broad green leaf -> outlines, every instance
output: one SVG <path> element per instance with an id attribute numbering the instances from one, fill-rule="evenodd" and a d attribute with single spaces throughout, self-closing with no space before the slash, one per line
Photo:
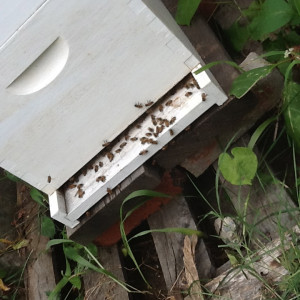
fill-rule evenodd
<path id="1" fill-rule="evenodd" d="M 289 65 L 286 70 L 285 75 L 285 77 L 284 86 L 288 85 L 287 84 L 289 80 L 290 82 L 291 76 L 291 72 L 293 68 L 295 65 L 300 64 L 300 60 L 293 60 Z"/>
<path id="2" fill-rule="evenodd" d="M 193 17 L 196 12 L 198 7 L 202 0 L 179 0 L 177 5 L 177 9 L 175 18 L 178 24 L 181 25 L 190 25 L 190 23 Z"/>
<path id="3" fill-rule="evenodd" d="M 297 11 L 298 15 L 300 15 L 300 1 L 298 0 L 292 0 L 293 4 Z"/>
<path id="4" fill-rule="evenodd" d="M 40 205 L 44 207 L 46 207 L 46 205 L 44 203 L 45 198 L 44 197 L 42 193 L 35 188 L 31 188 L 30 190 L 30 194 L 31 198 L 35 201 Z"/>
<path id="5" fill-rule="evenodd" d="M 263 39 L 266 35 L 280 28 L 285 25 L 290 21 L 294 14 L 292 7 L 283 0 L 266 0 L 261 7 L 261 9 L 258 13 L 257 16 L 252 19 L 252 21 L 248 27 L 252 38 L 255 40 Z"/>
<path id="6" fill-rule="evenodd" d="M 256 155 L 250 148 L 244 147 L 236 147 L 231 150 L 232 157 L 226 153 L 222 153 L 219 157 L 218 163 L 220 171 L 225 179 L 234 185 L 251 185 L 254 177 L 256 173 L 258 164 Z"/>
<path id="7" fill-rule="evenodd" d="M 52 219 L 46 216 L 42 216 L 41 219 L 41 233 L 42 235 L 47 237 L 52 238 L 54 237 L 56 231 L 55 226 L 55 225 Z"/>
<path id="8" fill-rule="evenodd" d="M 238 52 L 242 50 L 245 44 L 248 40 L 250 36 L 250 34 L 248 28 L 244 26 L 243 27 L 238 24 L 238 22 L 234 22 L 231 27 L 227 30 L 225 31 L 225 35 L 226 37 L 230 42 L 234 50 Z"/>
<path id="9" fill-rule="evenodd" d="M 243 73 L 236 78 L 233 83 L 230 92 L 230 94 L 236 96 L 234 97 L 240 98 L 244 96 L 259 80 L 265 77 L 271 72 L 274 67 L 274 65 L 270 65 L 268 66 L 260 67 Z"/>
<path id="10" fill-rule="evenodd" d="M 79 276 L 73 276 L 75 277 L 71 277 L 69 280 L 69 281 L 73 286 L 79 290 L 81 289 L 81 280 Z"/>
<path id="11" fill-rule="evenodd" d="M 285 122 L 289 136 L 293 139 L 296 149 L 299 154 L 300 150 L 300 85 L 294 82 L 289 82 L 286 87 L 285 91 L 284 92 L 284 104 L 285 108 L 284 113 Z"/>

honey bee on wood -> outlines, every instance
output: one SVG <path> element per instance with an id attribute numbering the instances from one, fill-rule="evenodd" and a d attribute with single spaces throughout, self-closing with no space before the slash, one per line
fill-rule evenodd
<path id="1" fill-rule="evenodd" d="M 138 102 L 138 104 L 137 102 L 134 106 L 137 108 L 141 108 L 139 109 L 143 108 L 143 104 L 142 104 Z"/>
<path id="2" fill-rule="evenodd" d="M 153 135 L 152 134 L 151 132 L 147 132 L 145 135 L 149 137 Z"/>
<path id="3" fill-rule="evenodd" d="M 143 138 L 140 138 L 141 143 L 144 144 L 149 140 L 145 137 L 141 137 Z"/>
<path id="4" fill-rule="evenodd" d="M 136 137 L 130 138 L 131 141 L 135 141 L 139 139 Z"/>
<path id="5" fill-rule="evenodd" d="M 150 100 L 148 100 L 145 105 L 147 107 L 148 107 L 154 104 L 154 102 Z"/>
<path id="6" fill-rule="evenodd" d="M 115 153 L 119 153 L 123 150 L 120 148 L 116 150 L 115 149 Z"/>
<path id="7" fill-rule="evenodd" d="M 192 92 L 188 92 L 184 95 L 187 97 L 190 97 L 193 93 Z"/>
<path id="8" fill-rule="evenodd" d="M 93 163 L 92 165 L 91 163 L 88 167 L 88 169 L 92 170 L 93 169 L 94 169 Z"/>
<path id="9" fill-rule="evenodd" d="M 95 165 L 94 169 L 95 173 L 98 172 L 99 168 L 98 165 Z"/>
<path id="10" fill-rule="evenodd" d="M 201 95 L 202 97 L 202 101 L 206 101 L 207 95 L 206 93 L 202 93 Z"/>
<path id="11" fill-rule="evenodd" d="M 176 117 L 172 117 L 170 121 L 170 124 L 172 124 L 176 121 Z"/>
<path id="12" fill-rule="evenodd" d="M 169 127 L 170 123 L 167 119 L 164 119 L 164 123 L 166 127 Z"/>
<path id="13" fill-rule="evenodd" d="M 110 162 L 114 159 L 114 154 L 113 154 L 110 152 L 109 151 L 106 155 Z"/>
<path id="14" fill-rule="evenodd" d="M 161 150 L 164 151 L 167 149 L 168 145 L 165 145 L 164 148 L 163 146 Z"/>
<path id="15" fill-rule="evenodd" d="M 85 193 L 83 190 L 78 190 L 78 197 L 81 198 L 82 198 Z"/>
<path id="16" fill-rule="evenodd" d="M 120 148 L 124 148 L 127 144 L 128 143 L 124 142 L 120 145 Z"/>
<path id="17" fill-rule="evenodd" d="M 114 194 L 113 193 L 113 191 L 109 188 L 107 188 L 107 193 L 110 195 Z"/>
<path id="18" fill-rule="evenodd" d="M 152 127 L 148 127 L 149 132 L 154 132 L 154 129 Z"/>
<path id="19" fill-rule="evenodd" d="M 159 125 L 163 125 L 164 124 L 164 120 L 166 119 L 162 119 L 159 121 Z"/>
<path id="20" fill-rule="evenodd" d="M 198 89 L 200 89 L 200 87 L 197 81 L 195 79 L 193 82 L 194 84 L 197 88 Z"/>
<path id="21" fill-rule="evenodd" d="M 174 135 L 174 131 L 171 129 L 170 128 L 169 132 L 172 137 Z"/>
<path id="22" fill-rule="evenodd" d="M 96 181 L 99 182 L 101 181 L 104 182 L 106 181 L 106 177 L 104 176 L 100 176 L 98 177 L 97 177 Z"/>
<path id="23" fill-rule="evenodd" d="M 155 137 L 158 137 L 158 133 L 154 132 L 156 133 L 153 133 L 154 138 Z"/>
<path id="24" fill-rule="evenodd" d="M 170 100 L 166 102 L 165 105 L 166 106 L 171 106 L 173 101 L 174 100 Z"/>
<path id="25" fill-rule="evenodd" d="M 91 212 L 90 211 L 86 211 L 85 215 L 88 217 L 92 216 L 91 215 Z"/>
<path id="26" fill-rule="evenodd" d="M 75 180 L 74 176 L 72 176 L 69 180 L 70 183 L 73 183 Z"/>
<path id="27" fill-rule="evenodd" d="M 141 127 L 141 125 L 137 124 L 136 127 L 138 129 L 142 128 Z"/>
<path id="28" fill-rule="evenodd" d="M 161 113 L 163 110 L 163 105 L 159 105 L 159 106 L 158 108 Z"/>
<path id="29" fill-rule="evenodd" d="M 76 187 L 78 185 L 74 184 L 72 184 L 67 187 L 70 189 L 72 189 Z"/>
<path id="30" fill-rule="evenodd" d="M 81 184 L 78 184 L 77 187 L 79 189 L 80 189 L 85 185 Z"/>
<path id="31" fill-rule="evenodd" d="M 51 178 L 50 174 L 47 179 L 48 183 L 51 183 L 52 178 Z"/>
<path id="32" fill-rule="evenodd" d="M 103 167 L 103 161 L 102 163 L 100 160 L 99 165 L 100 168 Z"/>
<path id="33" fill-rule="evenodd" d="M 102 145 L 104 147 L 106 147 L 110 145 L 112 143 L 108 141 L 106 140 L 105 140 Z"/>
<path id="34" fill-rule="evenodd" d="M 193 88 L 194 86 L 193 82 L 192 84 L 191 82 L 189 85 L 190 88 Z"/>
<path id="35" fill-rule="evenodd" d="M 150 138 L 148 142 L 151 144 L 157 144 L 159 143 L 155 140 L 151 139 Z"/>
<path id="36" fill-rule="evenodd" d="M 185 130 L 185 131 L 189 131 L 191 129 L 191 125 L 190 125 L 186 127 Z"/>
<path id="37" fill-rule="evenodd" d="M 138 154 L 140 155 L 144 155 L 148 153 L 148 150 L 143 150 Z"/>
<path id="38" fill-rule="evenodd" d="M 157 125 L 157 121 L 154 119 L 152 119 L 152 123 L 155 127 Z"/>
<path id="39" fill-rule="evenodd" d="M 84 169 L 82 173 L 84 177 L 85 176 L 87 175 L 87 169 Z"/>
<path id="40" fill-rule="evenodd" d="M 168 144 L 173 145 L 176 143 L 175 140 L 173 140 Z"/>
<path id="41" fill-rule="evenodd" d="M 127 142 L 130 138 L 130 135 L 125 135 L 125 137 L 124 137 Z"/>
<path id="42" fill-rule="evenodd" d="M 163 125 L 159 126 L 157 126 L 156 129 L 156 133 L 159 134 L 162 132 L 165 126 Z"/>

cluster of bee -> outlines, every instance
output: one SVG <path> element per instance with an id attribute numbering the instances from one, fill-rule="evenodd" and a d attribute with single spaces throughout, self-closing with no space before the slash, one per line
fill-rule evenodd
<path id="1" fill-rule="evenodd" d="M 113 161 L 115 157 L 114 153 L 118 154 L 126 147 L 129 141 L 134 142 L 139 141 L 142 145 L 147 144 L 158 144 L 156 138 L 167 128 L 171 125 L 175 123 L 176 117 L 169 119 L 157 117 L 153 114 L 153 109 L 149 108 L 155 103 L 149 99 L 145 104 L 139 102 L 133 105 L 139 109 L 148 108 L 146 114 L 151 115 L 151 120 L 153 127 L 148 127 L 146 133 L 140 138 L 136 136 L 132 137 L 128 134 L 123 135 L 125 141 L 121 142 L 116 150 L 112 151 L 112 143 L 106 140 L 102 142 L 102 146 L 105 150 L 101 152 L 103 158 L 105 155 L 109 162 Z M 82 175 L 86 176 L 88 170 L 93 169 L 96 173 L 103 167 L 104 163 L 101 161 L 96 165 L 91 164 L 84 168 L 81 172 Z M 85 193 L 82 188 L 84 184 L 77 184 L 73 183 L 67 187 L 70 189 L 77 187 L 77 191 L 75 196 L 82 198 Z M 157 107 L 160 112 L 164 112 L 164 107 L 172 106 L 174 100 L 170 99 L 163 104 L 159 104 Z M 200 89 L 198 83 L 193 78 L 193 81 L 186 84 L 185 87 L 189 89 L 196 87 Z M 96 182 L 106 182 L 106 176 L 102 175 L 96 178 Z M 139 155 L 146 155 L 149 151 L 145 149 L 139 152 Z M 113 192 L 112 189 L 107 188 L 107 193 L 112 196 Z M 190 97 L 193 93 L 189 90 L 185 95 L 186 97 Z M 202 92 L 202 101 L 206 101 L 206 94 Z M 135 123 L 133 126 L 139 129 L 143 127 L 139 124 Z M 170 136 L 174 135 L 174 129 L 169 129 Z M 161 150 L 166 150 L 169 145 L 165 145 Z M 51 182 L 51 178 L 52 177 L 48 176 L 48 182 Z M 191 127 L 187 127 L 186 130 L 187 130 Z M 74 179 L 78 181 L 78 178 Z M 71 182 L 71 179 L 68 181 Z"/>

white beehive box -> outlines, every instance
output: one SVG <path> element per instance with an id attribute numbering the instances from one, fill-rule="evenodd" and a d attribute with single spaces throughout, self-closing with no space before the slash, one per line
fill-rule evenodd
<path id="1" fill-rule="evenodd" d="M 201 60 L 177 25 L 159 0 L 143 1 L 139 0 L 65 1 L 52 0 L 44 1 L 32 1 L 30 5 L 26 1 L 15 0 L 10 2 L 4 1 L 1 13 L 9 22 L 8 28 L 1 28 L 0 67 L 0 97 L 1 101 L 0 120 L 0 166 L 51 196 L 50 205 L 52 216 L 70 226 L 74 226 L 78 217 L 102 197 L 108 185 L 113 187 L 127 176 L 143 162 L 138 153 L 133 152 L 126 158 L 122 158 L 122 169 L 117 163 L 109 167 L 111 173 L 107 177 L 107 181 L 100 189 L 94 186 L 80 201 L 66 200 L 57 200 L 56 190 L 100 151 L 105 140 L 111 141 L 142 114 L 146 108 L 138 109 L 133 105 L 137 103 L 155 102 L 198 65 Z M 199 83 L 201 87 L 210 86 L 212 96 L 209 105 L 204 106 L 192 117 L 187 117 L 193 110 L 186 110 L 182 119 L 190 120 L 194 119 L 216 102 L 223 103 L 226 98 L 208 75 L 204 72 Z M 178 127 L 178 133 L 189 122 L 185 121 Z M 159 150 L 149 150 L 149 154 Z"/>

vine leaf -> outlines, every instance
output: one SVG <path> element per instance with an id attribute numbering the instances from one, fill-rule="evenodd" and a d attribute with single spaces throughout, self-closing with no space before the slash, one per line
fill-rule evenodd
<path id="1" fill-rule="evenodd" d="M 219 157 L 218 164 L 221 172 L 224 178 L 229 182 L 234 185 L 251 185 L 254 177 L 256 173 L 258 164 L 256 155 L 250 148 L 246 147 L 236 147 L 231 150 L 233 158 L 227 153 L 222 153 Z"/>
<path id="2" fill-rule="evenodd" d="M 267 66 L 261 67 L 250 70 L 243 73 L 235 79 L 232 85 L 230 92 L 230 94 L 236 96 L 234 97 L 240 98 L 244 96 L 259 80 L 265 77 L 271 72 L 274 67 L 274 65 L 269 65 Z"/>
<path id="3" fill-rule="evenodd" d="M 190 23 L 193 17 L 196 12 L 198 7 L 202 0 L 179 0 L 178 2 L 176 14 L 175 18 L 177 23 L 180 25 L 190 25 Z"/>

